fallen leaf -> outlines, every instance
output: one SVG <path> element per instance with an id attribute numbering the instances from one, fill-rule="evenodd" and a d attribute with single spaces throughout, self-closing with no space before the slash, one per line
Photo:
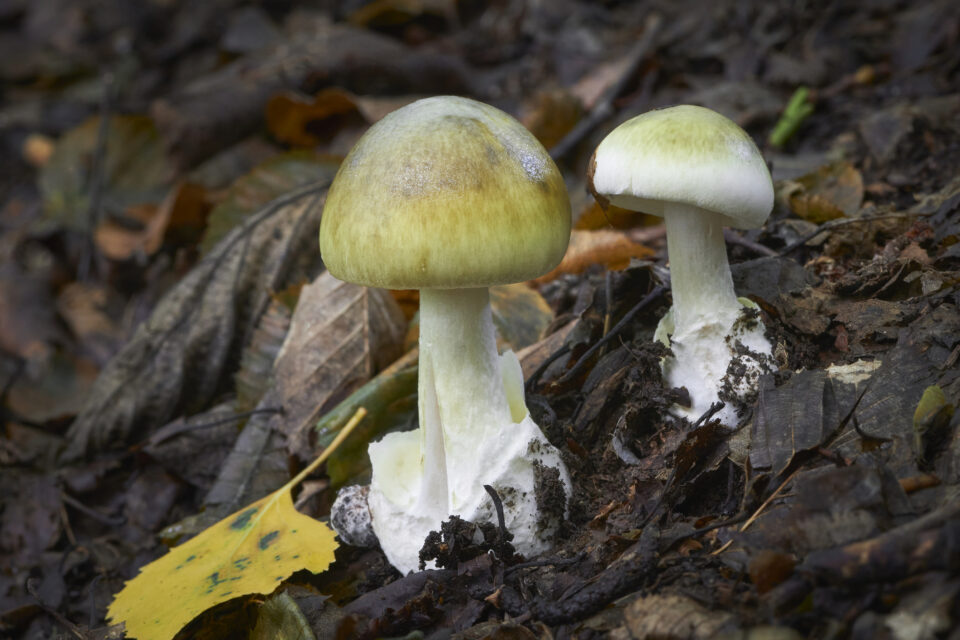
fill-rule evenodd
<path id="1" fill-rule="evenodd" d="M 249 343 L 244 347 L 239 368 L 234 377 L 238 411 L 252 410 L 273 382 L 273 365 L 289 330 L 291 317 L 302 285 L 295 285 L 288 290 L 286 295 L 273 295 L 269 307 L 252 335 Z"/>
<path id="2" fill-rule="evenodd" d="M 106 129 L 105 149 L 101 169 L 101 209 L 108 212 L 122 212 L 134 205 L 155 204 L 161 201 L 172 174 L 158 135 L 151 120 L 144 116 L 119 115 L 110 117 Z M 90 204 L 90 191 L 94 178 L 93 172 L 101 121 L 99 117 L 94 117 L 66 133 L 58 142 L 50 160 L 40 171 L 38 182 L 46 217 L 70 228 L 83 229 L 88 225 L 87 214 Z"/>
<path id="3" fill-rule="evenodd" d="M 328 463 L 327 470 L 333 487 L 338 488 L 370 468 L 366 453 L 368 444 L 384 433 L 412 424 L 417 412 L 418 350 L 414 349 L 406 354 L 344 400 L 319 420 L 315 427 L 318 443 L 322 446 L 336 438 L 338 426 L 359 407 L 367 409 L 369 416 L 357 436 L 341 448 L 341 454 Z"/>
<path id="4" fill-rule="evenodd" d="M 312 457 L 313 445 L 310 436 L 319 417 L 369 379 L 374 373 L 399 357 L 406 324 L 397 305 L 385 290 L 365 287 L 341 281 L 324 271 L 314 282 L 303 287 L 287 335 L 274 366 L 275 387 L 284 413 L 276 419 L 274 428 L 286 435 L 289 450 L 308 459 Z"/>
<path id="5" fill-rule="evenodd" d="M 127 222 L 121 225 L 109 218 L 101 221 L 94 234 L 94 239 L 101 254 L 110 259 L 120 261 L 129 259 L 136 254 L 147 256 L 152 255 L 160 248 L 168 219 L 169 209 L 150 204 L 130 206 L 124 213 Z M 131 222 L 139 223 L 139 229 L 132 228 Z"/>
<path id="6" fill-rule="evenodd" d="M 266 121 L 269 131 L 277 140 L 293 146 L 304 147 L 313 147 L 324 143 L 336 132 L 346 127 L 360 125 L 365 123 L 353 94 L 338 88 L 333 87 L 322 90 L 312 97 L 305 96 L 291 92 L 280 93 L 271 98 L 266 106 Z"/>
<path id="7" fill-rule="evenodd" d="M 838 163 L 823 167 L 794 181 L 786 181 L 781 188 L 781 193 L 794 213 L 805 220 L 818 224 L 837 218 L 854 215 L 858 212 L 863 201 L 864 187 L 860 172 L 849 163 Z"/>
<path id="8" fill-rule="evenodd" d="M 286 593 L 279 593 L 267 599 L 259 609 L 256 625 L 249 636 L 250 640 L 315 640 L 315 636 L 306 618 L 293 598 Z"/>
<path id="9" fill-rule="evenodd" d="M 603 264 L 607 269 L 614 270 L 626 268 L 632 258 L 648 258 L 654 255 L 655 251 L 630 239 L 628 235 L 620 231 L 602 229 L 591 231 L 573 230 L 566 253 L 560 264 L 550 272 L 534 280 L 534 283 L 541 284 L 555 279 L 561 275 L 580 273 L 595 264 Z"/>
<path id="10" fill-rule="evenodd" d="M 490 302 L 493 320 L 497 333 L 497 341 L 501 351 L 508 349 L 517 351 L 538 341 L 553 319 L 553 311 L 544 298 L 534 289 L 522 283 L 490 287 Z"/>
<path id="11" fill-rule="evenodd" d="M 573 228 L 577 230 L 624 229 L 639 226 L 649 226 L 663 224 L 663 218 L 625 209 L 609 204 L 605 210 L 596 200 L 590 199 L 588 204 L 577 218 Z"/>
<path id="12" fill-rule="evenodd" d="M 82 457 L 89 452 L 122 445 L 134 436 L 140 438 L 179 415 L 194 413 L 207 407 L 232 373 L 241 349 L 269 304 L 269 293 L 304 277 L 301 264 L 316 255 L 316 238 L 306 230 L 316 228 L 320 214 L 319 200 L 326 191 L 325 181 L 296 191 L 262 208 L 229 234 L 160 301 L 147 320 L 102 371 L 88 397 L 85 407 L 69 429 L 66 459 Z"/>
<path id="13" fill-rule="evenodd" d="M 200 613 L 228 600 L 244 595 L 269 593 L 294 572 L 303 568 L 319 574 L 334 561 L 335 534 L 326 524 L 297 512 L 292 504 L 291 489 L 325 461 L 363 417 L 365 413 L 361 408 L 341 431 L 337 439 L 312 463 L 288 483 L 273 493 L 235 512 L 148 565 L 117 594 L 108 609 L 108 619 L 112 624 L 125 623 L 127 634 L 140 640 L 168 640 Z"/>
<path id="14" fill-rule="evenodd" d="M 276 156 L 258 165 L 249 173 L 232 184 L 221 201 L 211 210 L 207 223 L 207 228 L 200 245 L 201 253 L 206 254 L 224 237 L 265 204 L 294 189 L 315 181 L 332 179 L 339 166 L 339 159 L 319 156 L 309 151 L 295 151 Z"/>
<path id="15" fill-rule="evenodd" d="M 522 119 L 522 123 L 541 143 L 547 149 L 554 147 L 577 124 L 582 114 L 581 104 L 578 98 L 565 89 L 554 88 L 540 92 L 534 96 L 533 101 Z"/>

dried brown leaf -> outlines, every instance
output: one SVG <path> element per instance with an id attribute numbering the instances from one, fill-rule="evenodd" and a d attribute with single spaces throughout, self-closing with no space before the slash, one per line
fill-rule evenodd
<path id="1" fill-rule="evenodd" d="M 791 209 L 798 216 L 817 225 L 833 219 L 856 214 L 863 202 L 864 190 L 862 177 L 859 171 L 849 163 L 840 163 L 826 166 L 793 182 L 786 183 L 781 192 L 785 195 Z"/>
<path id="2" fill-rule="evenodd" d="M 548 282 L 563 274 L 580 273 L 592 265 L 601 264 L 612 270 L 625 268 L 632 258 L 648 258 L 656 253 L 651 249 L 630 239 L 628 235 L 619 231 L 602 229 L 592 231 L 572 230 L 569 246 L 561 263 L 549 273 L 534 280 L 535 284 Z"/>
<path id="3" fill-rule="evenodd" d="M 289 449 L 305 458 L 313 458 L 314 452 L 310 436 L 319 417 L 370 379 L 373 374 L 399 356 L 406 324 L 398 306 L 386 291 L 345 283 L 324 272 L 318 279 L 303 288 L 287 337 L 275 363 L 276 389 L 285 414 L 274 418 L 274 426 L 287 436 Z"/>
<path id="4" fill-rule="evenodd" d="M 332 86 L 322 90 L 314 96 L 310 97 L 291 92 L 284 92 L 272 97 L 266 105 L 266 121 L 269 131 L 277 140 L 294 146 L 305 147 L 314 147 L 324 142 L 334 133 L 345 127 L 363 124 L 364 120 L 359 110 L 355 97 L 349 92 Z"/>

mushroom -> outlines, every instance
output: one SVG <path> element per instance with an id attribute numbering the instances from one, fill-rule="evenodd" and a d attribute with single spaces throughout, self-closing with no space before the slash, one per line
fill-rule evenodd
<path id="1" fill-rule="evenodd" d="M 668 385 L 688 388 L 692 405 L 675 409 L 677 414 L 695 420 L 720 399 L 727 403 L 716 417 L 725 425 L 736 426 L 739 409 L 752 400 L 761 374 L 773 370 L 772 345 L 766 337 L 755 303 L 735 295 L 722 230 L 724 226 L 755 229 L 764 223 L 772 209 L 774 194 L 770 175 L 761 154 L 748 134 L 726 117 L 703 107 L 684 105 L 644 113 L 618 126 L 598 146 L 590 162 L 589 188 L 599 202 L 663 217 L 666 225 L 673 305 L 659 324 L 655 336 L 674 352 L 661 363 Z"/>
<path id="2" fill-rule="evenodd" d="M 328 192 L 320 229 L 320 248 L 325 265 L 334 276 L 353 283 L 397 289 L 420 288 L 419 429 L 389 434 L 369 446 L 372 477 L 367 501 L 373 529 L 389 561 L 404 574 L 419 567 L 419 551 L 427 535 L 452 514 L 473 522 L 498 522 L 494 504 L 482 486 L 491 485 L 502 499 L 505 521 L 517 551 L 528 556 L 546 550 L 564 515 L 572 484 L 558 452 L 527 413 L 519 364 L 513 352 L 497 353 L 487 286 L 528 280 L 549 271 L 561 260 L 568 242 L 571 222 L 569 199 L 560 172 L 542 146 L 520 123 L 496 108 L 468 99 L 445 96 L 420 100 L 391 113 L 370 128 L 345 158 Z M 547 479 L 554 488 L 553 510 L 538 505 L 535 488 Z"/>

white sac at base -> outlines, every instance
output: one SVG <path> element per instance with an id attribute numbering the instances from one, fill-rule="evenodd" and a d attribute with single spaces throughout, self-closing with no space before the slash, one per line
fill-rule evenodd
<path id="1" fill-rule="evenodd" d="M 674 357 L 663 358 L 662 366 L 665 387 L 686 387 L 691 397 L 691 407 L 674 406 L 673 413 L 694 422 L 709 409 L 712 404 L 722 400 L 726 405 L 713 417 L 726 426 L 735 427 L 739 422 L 741 406 L 752 403 L 758 388 L 760 377 L 776 369 L 772 356 L 773 347 L 764 334 L 762 322 L 753 316 L 756 305 L 747 299 L 739 298 L 744 307 L 733 321 L 722 318 L 708 318 L 688 328 L 682 335 L 673 333 L 672 309 L 661 319 L 654 337 L 671 348 Z"/>
<path id="2" fill-rule="evenodd" d="M 478 444 L 469 461 L 446 460 L 450 487 L 461 487 L 459 495 L 451 490 L 446 507 L 421 500 L 420 437 L 419 430 L 389 434 L 369 447 L 373 473 L 368 500 L 374 531 L 389 562 L 404 574 L 419 570 L 419 552 L 429 531 L 439 531 L 440 524 L 452 515 L 477 523 L 487 522 L 498 523 L 494 503 L 482 486 L 491 485 L 502 500 L 506 529 L 514 535 L 512 543 L 518 552 L 529 557 L 547 550 L 565 514 L 541 512 L 536 502 L 535 487 L 537 481 L 536 464 L 557 469 L 567 499 L 571 491 L 570 478 L 556 448 L 549 443 L 529 415 L 520 422 L 503 425 L 494 438 Z M 463 477 L 464 471 L 474 469 L 474 477 Z"/>

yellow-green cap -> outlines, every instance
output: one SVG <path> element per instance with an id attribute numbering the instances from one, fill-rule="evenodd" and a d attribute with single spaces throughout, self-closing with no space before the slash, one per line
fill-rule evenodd
<path id="1" fill-rule="evenodd" d="M 724 225 L 740 228 L 757 228 L 765 222 L 773 206 L 774 192 L 769 171 L 759 150 L 745 131 L 723 115 L 699 106 L 681 105 L 644 113 L 621 124 L 599 144 L 592 159 L 589 173 L 590 189 L 601 200 L 606 200 L 618 206 L 655 215 L 663 215 L 664 202 L 677 202 L 719 214 Z"/>
<path id="2" fill-rule="evenodd" d="M 560 172 L 541 144 L 514 118 L 491 106 L 465 98 L 443 96 L 420 100 L 389 114 L 366 132 L 343 161 L 326 198 L 320 229 L 320 250 L 327 269 L 339 279 L 364 285 L 392 288 L 454 288 L 479 287 L 529 280 L 552 269 L 562 258 L 568 244 L 571 221 L 569 199 Z"/>

